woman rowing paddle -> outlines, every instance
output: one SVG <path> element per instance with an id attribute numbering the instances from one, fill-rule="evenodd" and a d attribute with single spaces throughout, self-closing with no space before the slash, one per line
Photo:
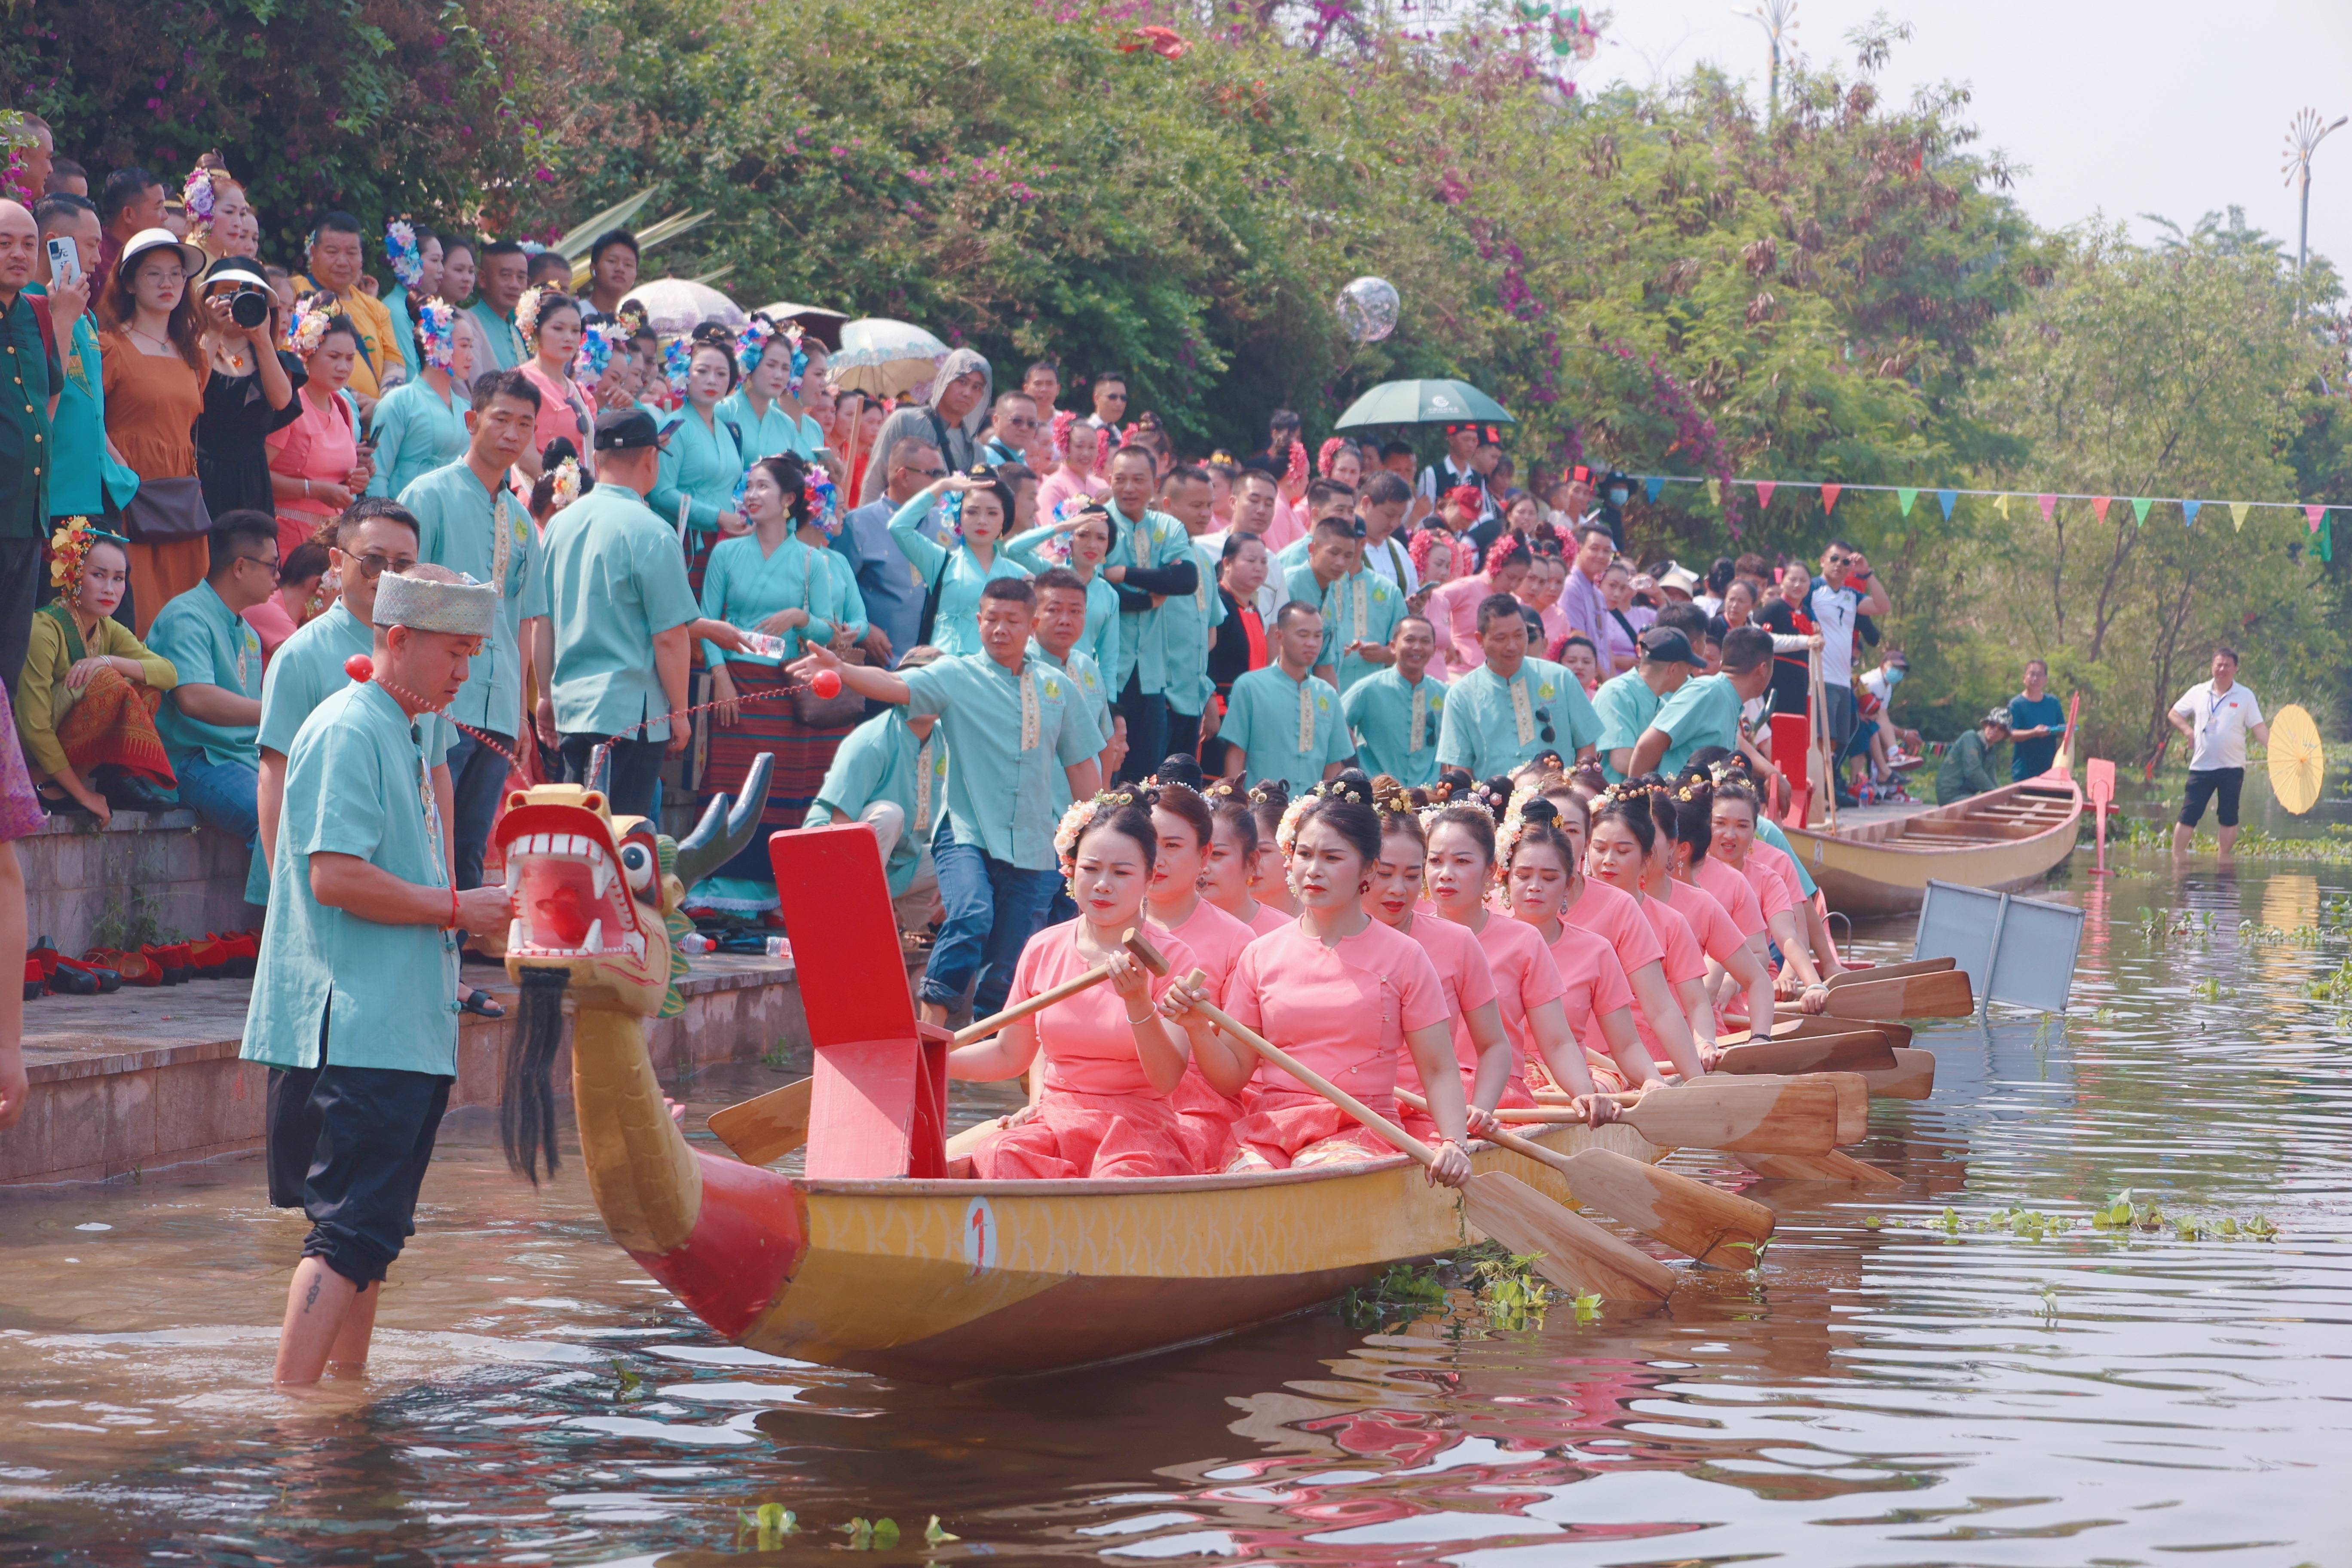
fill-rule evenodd
<path id="1" fill-rule="evenodd" d="M 1605 1091 L 1663 1085 L 1663 1077 L 1638 1033 L 1632 1010 L 1635 994 L 1610 941 L 1563 918 L 1561 911 L 1578 857 L 1574 846 L 1560 827 L 1561 815 L 1549 799 L 1539 795 L 1513 807 L 1506 817 L 1500 841 L 1500 864 L 1512 917 L 1541 938 L 1561 983 L 1560 1005 L 1588 1052 L 1589 1079 Z M 1562 1082 L 1575 1088 L 1573 1077 L 1562 1077 Z"/>
<path id="2" fill-rule="evenodd" d="M 1230 977 L 1223 1006 L 1235 1021 L 1276 1041 L 1300 1060 L 1383 1116 L 1395 1116 L 1393 1091 L 1399 1062 L 1408 1050 L 1419 1070 L 1440 1140 L 1430 1179 L 1454 1187 L 1469 1179 L 1466 1123 L 1444 989 L 1434 967 L 1420 945 L 1367 915 L 1363 900 L 1381 847 L 1381 829 L 1363 775 L 1344 773 L 1291 805 L 1277 837 L 1289 859 L 1291 888 L 1302 907 L 1300 918 L 1251 943 Z M 1311 1167 L 1384 1158 L 1392 1151 L 1339 1107 L 1276 1068 L 1257 1073 L 1252 1112 L 1234 1128 L 1238 1151 L 1227 1169 L 1238 1171 Z M 1211 1085 L 1232 1093 L 1256 1069 L 1258 1058 L 1215 1037 L 1193 1037 Z M 1180 986 L 1164 1005 L 1178 1015 L 1190 1006 L 1191 989 Z"/>
<path id="3" fill-rule="evenodd" d="M 1440 807 L 1430 815 L 1423 878 L 1433 913 L 1470 931 L 1479 942 L 1496 984 L 1498 1009 L 1514 1047 L 1523 1083 L 1530 1054 L 1538 1058 L 1552 1083 L 1577 1096 L 1577 1107 L 1595 1125 L 1614 1118 L 1614 1103 L 1598 1096 L 1585 1052 L 1562 1003 L 1570 989 L 1538 928 L 1486 907 L 1486 895 L 1498 883 L 1494 820 L 1481 805 L 1466 801 Z M 1625 1038 L 1635 1039 L 1629 1011 L 1621 1022 Z"/>
<path id="4" fill-rule="evenodd" d="M 1710 860 L 1718 858 L 1743 876 L 1759 900 L 1772 941 L 1780 947 L 1785 972 L 1793 973 L 1802 986 L 1799 998 L 1804 1011 L 1818 1014 L 1827 1004 L 1828 989 L 1812 963 L 1795 910 L 1792 887 L 1781 879 L 1769 847 L 1758 845 L 1755 834 L 1760 804 L 1753 788 L 1744 778 L 1735 773 L 1716 783 L 1710 805 Z"/>
<path id="5" fill-rule="evenodd" d="M 1182 1079 L 1191 1052 L 1188 1032 L 1206 1025 L 1178 1026 L 1153 1005 L 1172 979 L 1156 980 L 1121 944 L 1127 931 L 1139 928 L 1168 960 L 1172 978 L 1193 966 L 1194 954 L 1170 933 L 1143 924 L 1142 907 L 1157 852 L 1151 817 L 1124 791 L 1073 805 L 1055 837 L 1080 911 L 1078 919 L 1046 928 L 1030 940 L 1016 964 L 1007 1003 L 1014 1005 L 1100 964 L 1108 968 L 1108 980 L 1006 1026 L 993 1037 L 950 1052 L 949 1075 L 957 1079 L 992 1081 L 1019 1078 L 1042 1052 L 1046 1065 L 1043 1089 L 1024 1118 L 973 1148 L 974 1174 L 982 1179 L 1126 1178 L 1193 1173 L 1171 1095 Z"/>
<path id="6" fill-rule="evenodd" d="M 1647 779 L 1659 847 L 1643 884 L 1650 896 L 1666 902 L 1687 920 L 1715 968 L 1710 971 L 1711 994 L 1749 1024 L 1770 1019 L 1773 999 L 1760 909 L 1744 879 L 1732 873 L 1730 882 L 1747 898 L 1738 911 L 1725 906 L 1697 877 L 1711 845 L 1712 784 L 1690 776 L 1673 785 L 1652 776 Z"/>
<path id="7" fill-rule="evenodd" d="M 1202 795 L 1183 782 L 1148 781 L 1143 793 L 1158 841 L 1147 901 L 1151 919 L 1190 950 L 1207 979 L 1208 999 L 1222 1003 L 1231 972 L 1258 931 L 1202 897 L 1202 888 L 1214 831 L 1212 809 Z M 1196 1060 L 1190 1062 L 1172 1097 L 1194 1169 L 1204 1172 L 1221 1171 L 1233 1153 L 1232 1127 L 1244 1112 L 1243 1103 L 1212 1088 Z"/>
<path id="8" fill-rule="evenodd" d="M 1474 1135 L 1486 1135 L 1495 1126 L 1490 1114 L 1499 1105 L 1525 1108 L 1535 1106 L 1499 1012 L 1495 981 L 1484 951 L 1474 933 L 1435 914 L 1416 911 L 1422 899 L 1426 841 L 1412 803 L 1394 779 L 1384 774 L 1372 782 L 1381 817 L 1381 842 L 1363 905 L 1373 919 L 1413 940 L 1427 954 L 1439 975 L 1452 1017 L 1452 1047 L 1468 1104 L 1467 1123 Z M 1401 1123 L 1417 1137 L 1429 1138 L 1435 1130 L 1427 1114 L 1409 1106 L 1402 1109 Z M 1422 1087 L 1414 1063 L 1401 1062 L 1397 1081 L 1417 1093 Z"/>
<path id="9" fill-rule="evenodd" d="M 1286 784 L 1269 780 L 1252 787 L 1249 795 L 1258 847 L 1249 870 L 1249 891 L 1257 903 L 1275 911 L 1278 921 L 1265 916 L 1249 922 L 1263 933 L 1296 920 L 1301 908 L 1289 885 L 1287 856 L 1280 841 L 1280 825 L 1285 819 L 1291 803 Z"/>
<path id="10" fill-rule="evenodd" d="M 1260 835 L 1252 795 L 1229 781 L 1220 780 L 1206 791 L 1213 819 L 1213 837 L 1203 872 L 1202 893 L 1207 900 L 1261 935 L 1287 922 L 1293 916 L 1283 910 L 1260 903 L 1252 891 L 1259 858 Z"/>
<path id="11" fill-rule="evenodd" d="M 1712 1062 L 1717 1032 L 1713 1005 L 1706 985 L 1707 956 L 1688 921 L 1662 900 L 1648 896 L 1643 888 L 1654 863 L 1663 868 L 1647 787 L 1627 782 L 1611 787 L 1595 805 L 1589 821 L 1585 868 L 1595 880 L 1627 895 L 1653 931 L 1663 952 L 1662 970 L 1702 1062 Z M 1655 1053 L 1659 1043 L 1658 1018 L 1637 1007 L 1636 1026 L 1643 1026 L 1643 1041 Z"/>

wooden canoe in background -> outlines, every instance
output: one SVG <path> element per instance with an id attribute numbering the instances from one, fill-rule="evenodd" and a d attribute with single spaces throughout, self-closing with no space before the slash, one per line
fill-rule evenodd
<path id="1" fill-rule="evenodd" d="M 1832 833 L 1823 826 L 1786 828 L 1795 855 L 1821 887 L 1831 909 L 1852 915 L 1894 914 L 1919 909 L 1930 879 L 1993 890 L 2016 890 L 2034 885 L 2074 851 L 2083 804 L 2082 793 L 2070 775 L 2053 773 L 1948 805 L 1862 821 L 1849 810 Z"/>

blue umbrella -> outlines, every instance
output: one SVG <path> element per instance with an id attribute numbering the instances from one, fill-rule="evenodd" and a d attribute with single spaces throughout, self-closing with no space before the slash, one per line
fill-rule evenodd
<path id="1" fill-rule="evenodd" d="M 1358 398 L 1337 421 L 1335 428 L 1341 430 L 1384 426 L 1478 423 L 1516 424 L 1512 416 L 1491 397 L 1463 381 L 1447 379 L 1394 381 L 1379 384 Z"/>

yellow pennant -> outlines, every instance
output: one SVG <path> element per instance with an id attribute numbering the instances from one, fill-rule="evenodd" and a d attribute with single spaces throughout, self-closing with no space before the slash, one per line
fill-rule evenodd
<path id="1" fill-rule="evenodd" d="M 1721 500 L 1721 488 L 1719 479 L 1710 479 L 1705 483 L 1710 504 L 1719 506 Z"/>
<path id="2" fill-rule="evenodd" d="M 2229 504 L 2233 521 L 2233 531 L 2242 531 L 2242 526 L 2250 508 L 2250 503 L 2240 501 L 2233 501 Z"/>
<path id="3" fill-rule="evenodd" d="M 2011 496 L 2008 492 L 2002 492 L 1998 499 L 1998 508 L 2000 515 L 2005 521 L 2009 518 Z"/>

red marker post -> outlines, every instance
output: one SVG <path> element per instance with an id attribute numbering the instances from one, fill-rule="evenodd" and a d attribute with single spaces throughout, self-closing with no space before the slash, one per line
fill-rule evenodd
<path id="1" fill-rule="evenodd" d="M 2089 759 L 2086 764 L 2086 792 L 2095 814 L 2097 859 L 2094 874 L 2105 876 L 2105 827 L 2108 811 L 2115 793 L 2115 763 L 2109 759 Z"/>

